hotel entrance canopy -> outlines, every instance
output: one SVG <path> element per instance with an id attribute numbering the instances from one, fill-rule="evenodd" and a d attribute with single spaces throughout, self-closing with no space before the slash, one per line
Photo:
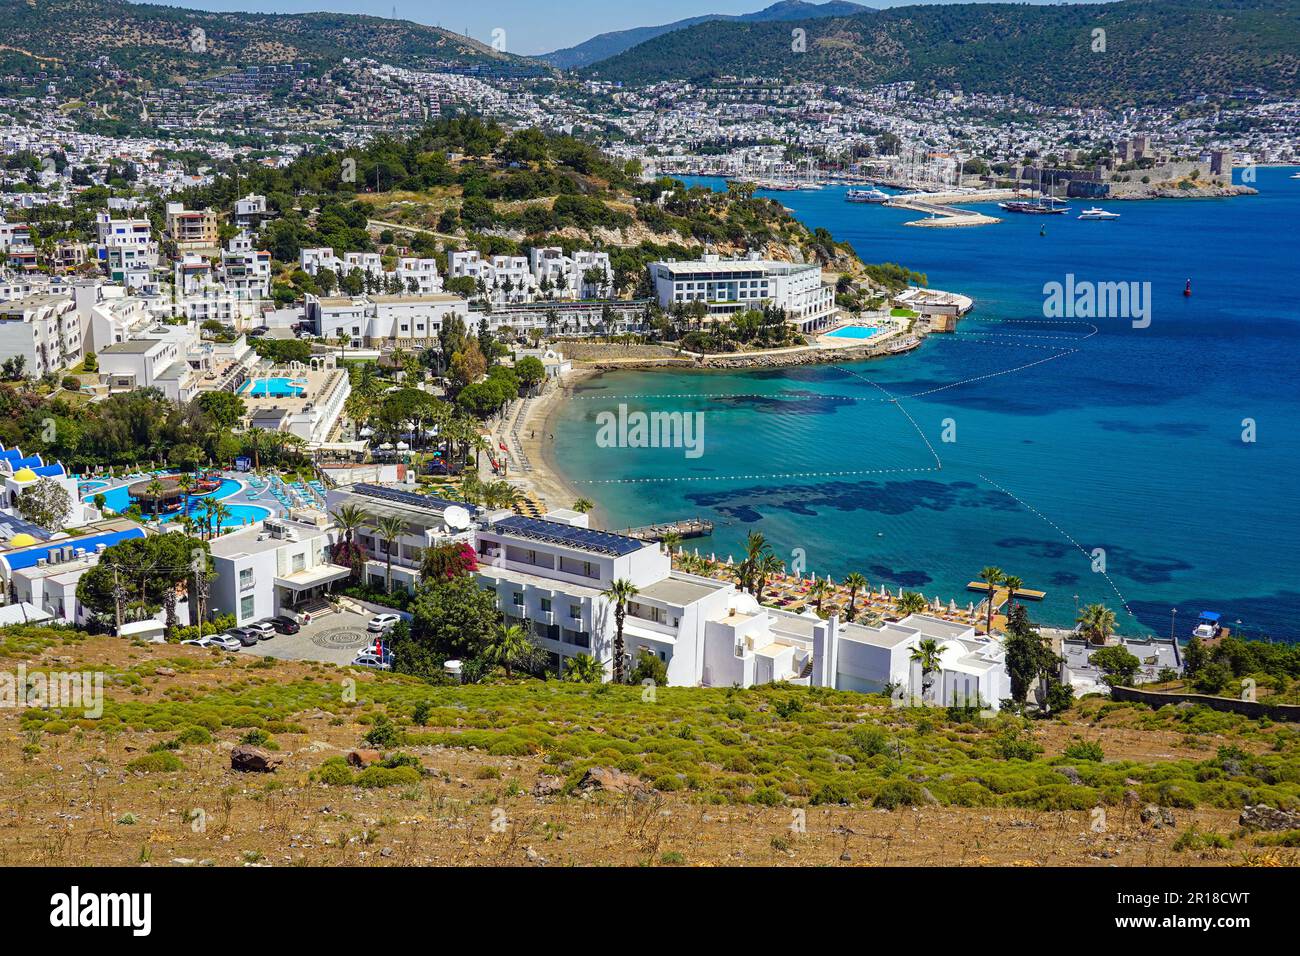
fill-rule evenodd
<path id="1" fill-rule="evenodd" d="M 296 591 L 300 591 L 346 578 L 352 573 L 350 568 L 329 563 L 291 573 L 285 576 L 275 576 L 274 581 L 276 586 L 283 587 Z"/>

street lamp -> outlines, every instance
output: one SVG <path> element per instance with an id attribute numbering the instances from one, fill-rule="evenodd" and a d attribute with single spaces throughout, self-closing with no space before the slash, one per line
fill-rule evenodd
<path id="1" fill-rule="evenodd" d="M 1177 608 L 1171 608 L 1171 641 L 1176 642 L 1176 636 L 1175 623 L 1177 612 L 1178 614 Z"/>

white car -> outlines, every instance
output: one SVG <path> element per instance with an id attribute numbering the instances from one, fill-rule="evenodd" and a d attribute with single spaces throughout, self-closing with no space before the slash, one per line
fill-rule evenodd
<path id="1" fill-rule="evenodd" d="M 391 613 L 382 613 L 376 615 L 369 620 L 367 627 L 368 631 L 377 633 L 381 633 L 391 628 L 401 620 L 399 615 Z"/>
<path id="2" fill-rule="evenodd" d="M 360 666 L 371 667 L 382 670 L 391 670 L 391 657 L 381 658 L 373 654 L 360 654 L 350 663 L 354 666 Z"/>
<path id="3" fill-rule="evenodd" d="M 244 626 L 244 629 L 257 635 L 259 640 L 268 640 L 276 636 L 276 631 L 270 620 L 264 620 L 249 624 Z"/>
<path id="4" fill-rule="evenodd" d="M 227 634 L 205 636 L 195 639 L 183 641 L 182 644 L 201 647 L 219 647 L 228 651 L 239 651 L 242 646 L 239 640 Z"/>

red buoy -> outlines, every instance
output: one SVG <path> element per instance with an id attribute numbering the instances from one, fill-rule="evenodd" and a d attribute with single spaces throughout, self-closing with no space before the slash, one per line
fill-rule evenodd
<path id="1" fill-rule="evenodd" d="M 1186 297 L 1190 297 L 1192 293 L 1191 290 L 1191 281 L 1189 277 L 1186 282 L 1185 288 L 1183 294 Z"/>

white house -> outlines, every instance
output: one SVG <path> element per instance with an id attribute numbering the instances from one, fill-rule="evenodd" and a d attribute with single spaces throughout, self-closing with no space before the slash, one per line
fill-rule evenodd
<path id="1" fill-rule="evenodd" d="M 20 357 L 25 361 L 24 372 L 31 377 L 39 377 L 49 373 L 58 373 L 79 364 L 84 356 L 84 335 L 81 320 L 73 298 L 66 295 L 42 294 L 0 303 L 0 360 Z"/>

